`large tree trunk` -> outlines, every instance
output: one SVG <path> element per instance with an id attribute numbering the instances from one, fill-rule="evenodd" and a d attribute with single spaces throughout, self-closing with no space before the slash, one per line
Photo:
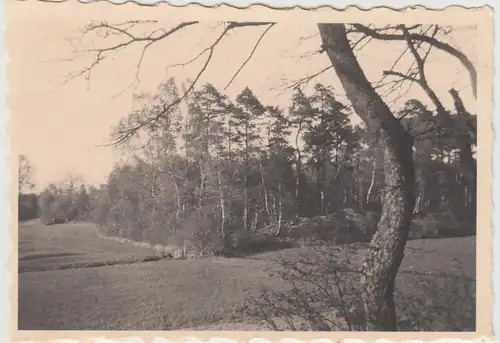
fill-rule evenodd
<path id="1" fill-rule="evenodd" d="M 385 187 L 382 202 L 382 212 L 377 231 L 373 237 L 368 255 L 362 268 L 362 278 L 361 282 L 368 327 L 369 331 L 396 331 L 397 327 L 393 294 L 395 278 L 403 258 L 415 201 L 414 188 L 415 178 L 413 160 L 413 138 L 405 130 L 370 84 L 358 62 L 347 38 L 344 24 L 318 24 L 323 46 L 355 111 L 368 126 L 379 132 L 384 154 L 384 179 Z"/>

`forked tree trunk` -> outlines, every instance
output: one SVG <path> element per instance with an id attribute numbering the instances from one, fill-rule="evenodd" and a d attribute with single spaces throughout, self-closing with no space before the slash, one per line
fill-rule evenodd
<path id="1" fill-rule="evenodd" d="M 382 213 L 366 259 L 363 265 L 361 282 L 368 327 L 369 331 L 397 331 L 397 326 L 393 294 L 395 278 L 403 258 L 415 201 L 414 188 L 415 180 L 412 149 L 413 140 L 373 88 L 367 79 L 354 54 L 346 35 L 345 25 L 341 24 L 318 24 L 323 46 L 355 111 L 366 124 L 379 132 L 384 154 L 384 181 L 385 187 L 382 203 Z"/>

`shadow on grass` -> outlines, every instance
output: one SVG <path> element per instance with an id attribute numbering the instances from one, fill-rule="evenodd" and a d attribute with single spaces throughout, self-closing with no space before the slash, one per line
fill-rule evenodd
<path id="1" fill-rule="evenodd" d="M 259 236 L 245 239 L 232 246 L 226 247 L 215 253 L 215 256 L 218 256 L 230 258 L 244 258 L 267 252 L 278 251 L 287 249 L 297 247 L 296 243 L 282 239 L 276 238 L 271 236 L 263 237 Z"/>
<path id="2" fill-rule="evenodd" d="M 148 256 L 146 257 L 137 259 L 115 260 L 93 262 L 89 262 L 71 263 L 63 264 L 52 266 L 24 266 L 20 264 L 18 269 L 18 273 L 35 272 L 46 271 L 63 270 L 70 269 L 93 268 L 120 265 L 134 264 L 141 263 L 152 262 L 171 259 L 170 257 L 152 256 Z"/>
<path id="3" fill-rule="evenodd" d="M 19 257 L 19 261 L 26 261 L 42 259 L 48 258 L 59 257 L 66 257 L 80 255 L 79 253 L 54 253 L 52 254 L 36 254 Z"/>

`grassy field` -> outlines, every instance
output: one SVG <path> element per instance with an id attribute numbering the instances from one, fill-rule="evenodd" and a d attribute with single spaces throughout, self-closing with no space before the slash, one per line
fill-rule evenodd
<path id="1" fill-rule="evenodd" d="M 250 297 L 259 295 L 263 285 L 278 290 L 287 287 L 280 279 L 269 277 L 268 271 L 273 267 L 273 261 L 278 255 L 292 259 L 303 253 L 307 253 L 306 247 L 259 254 L 246 259 L 211 258 L 194 260 L 167 260 L 140 262 L 154 255 L 154 249 L 99 238 L 96 228 L 90 224 L 66 224 L 46 226 L 33 223 L 29 225 L 21 225 L 19 232 L 19 315 L 18 322 L 20 330 L 132 330 L 207 329 L 247 330 L 268 329 L 241 321 L 238 310 Z M 418 289 L 418 279 L 430 275 L 460 274 L 465 277 L 475 278 L 475 237 L 410 241 L 396 286 L 406 290 Z M 118 262 L 122 264 L 109 265 Z"/>
<path id="2" fill-rule="evenodd" d="M 35 221 L 28 224 L 22 224 L 19 233 L 19 272 L 36 271 L 43 271 L 55 269 L 81 268 L 111 264 L 132 263 L 155 257 L 155 249 L 137 246 L 100 238 L 96 226 L 92 224 L 83 223 L 73 224 L 64 224 L 49 226 L 45 226 Z"/>

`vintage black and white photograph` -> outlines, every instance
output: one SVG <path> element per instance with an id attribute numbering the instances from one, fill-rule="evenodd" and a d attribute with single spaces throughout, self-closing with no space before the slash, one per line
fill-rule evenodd
<path id="1" fill-rule="evenodd" d="M 478 105 L 488 100 L 481 74 L 491 60 L 490 51 L 481 51 L 481 24 L 493 22 L 486 10 L 453 9 L 449 16 L 420 9 L 412 15 L 369 18 L 370 10 L 359 16 L 336 14 L 328 23 L 324 14 L 313 21 L 311 12 L 296 10 L 293 18 L 278 10 L 228 10 L 232 15 L 216 15 L 224 8 L 116 6 L 102 2 L 87 5 L 15 2 L 9 5 L 8 39 L 9 105 L 18 173 L 17 278 L 17 330 L 290 331 L 401 331 L 476 332 L 479 273 L 475 266 L 490 264 L 488 252 L 484 261 L 476 261 L 479 236 L 490 230 L 489 172 L 479 167 L 492 157 L 478 151 L 490 143 L 491 113 Z M 479 174 L 487 185 L 480 193 Z M 455 12 L 466 19 L 452 21 Z M 483 219 L 480 229 L 475 218 Z"/>

